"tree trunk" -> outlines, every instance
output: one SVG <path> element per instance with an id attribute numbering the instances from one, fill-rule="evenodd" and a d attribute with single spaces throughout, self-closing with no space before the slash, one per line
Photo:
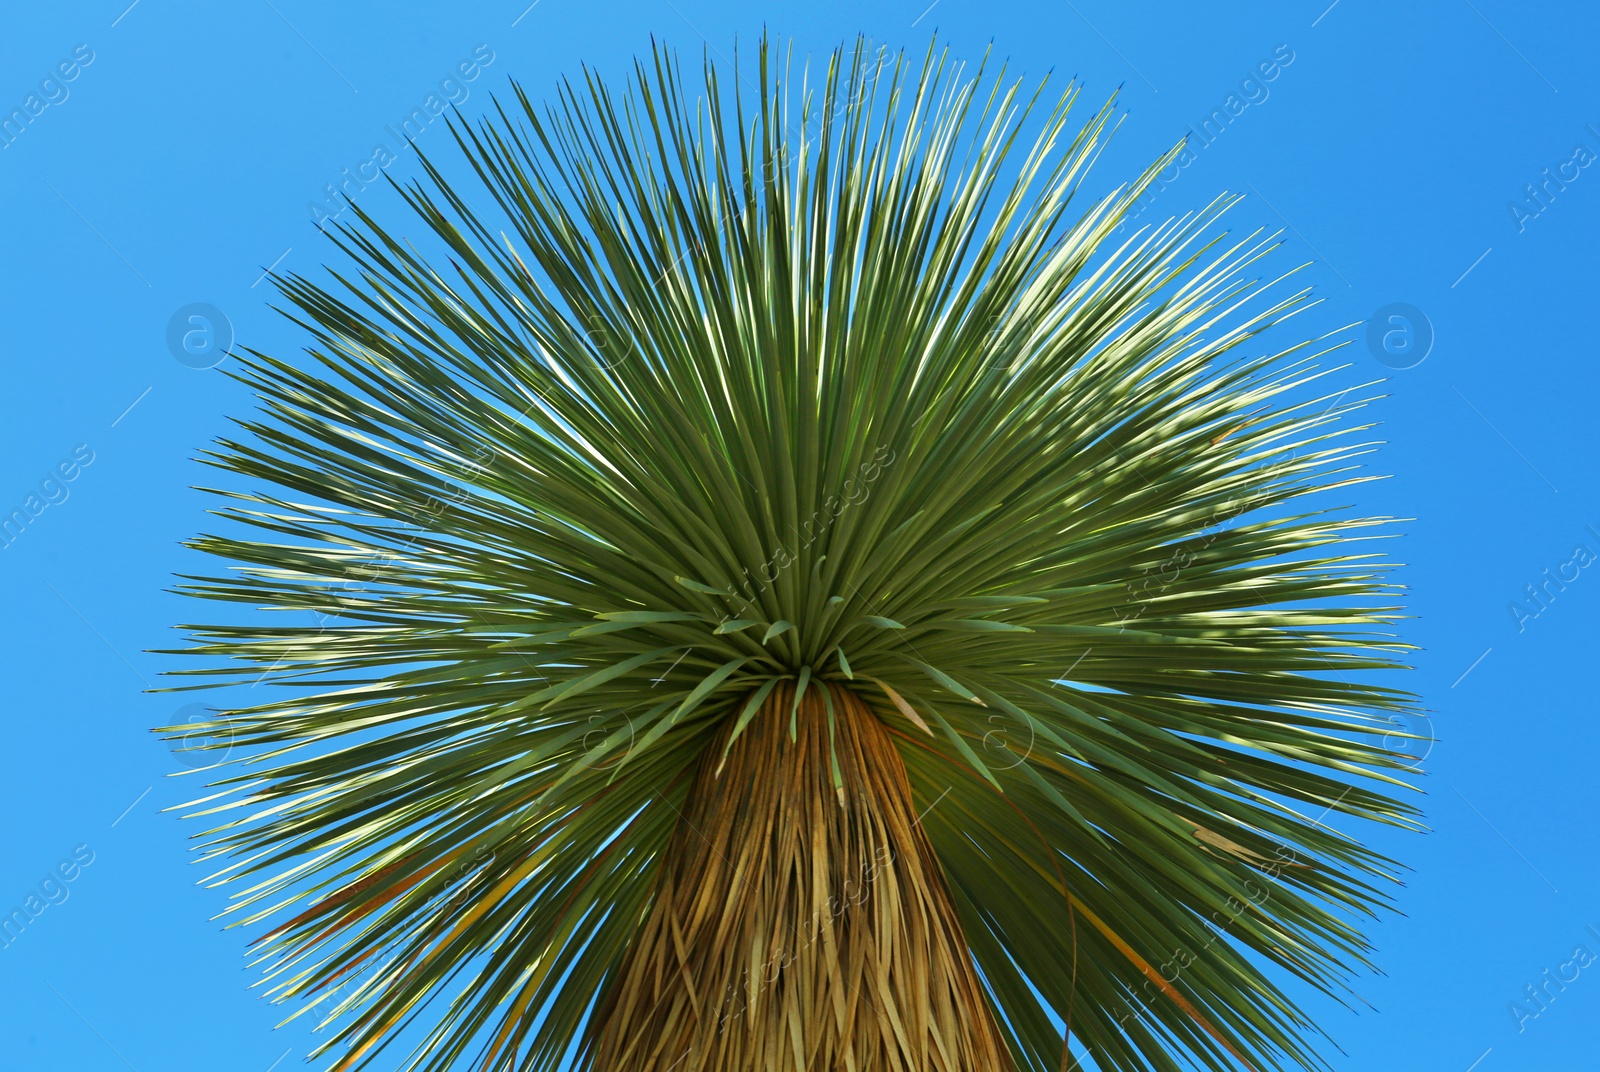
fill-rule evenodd
<path id="1" fill-rule="evenodd" d="M 943 875 L 918 819 L 904 766 L 883 724 L 850 690 L 814 682 L 803 695 L 790 741 L 792 687 L 781 682 L 721 762 L 731 722 L 708 748 L 660 870 L 653 904 L 597 1017 L 596 1068 L 608 1072 L 833 1072 L 975 1072 L 1012 1068 L 972 962 Z M 842 790 L 834 785 L 832 755 L 837 757 Z"/>

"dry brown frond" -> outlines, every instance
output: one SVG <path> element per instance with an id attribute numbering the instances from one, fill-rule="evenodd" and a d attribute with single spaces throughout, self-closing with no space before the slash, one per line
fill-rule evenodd
<path id="1" fill-rule="evenodd" d="M 1012 1068 L 974 968 L 943 875 L 917 817 L 904 765 L 882 723 L 849 689 L 816 683 L 802 695 L 790 735 L 793 688 L 786 683 L 775 690 L 733 745 L 720 778 L 716 773 L 730 725 L 705 755 L 658 879 L 653 905 L 599 1016 L 596 1068 L 634 1072 L 725 1070 L 824 1070 L 950 1072 Z M 843 794 L 835 786 L 834 755 Z"/>

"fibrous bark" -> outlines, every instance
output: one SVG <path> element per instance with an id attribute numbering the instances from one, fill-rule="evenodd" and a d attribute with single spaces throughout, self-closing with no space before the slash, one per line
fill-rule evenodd
<path id="1" fill-rule="evenodd" d="M 907 774 L 886 728 L 860 699 L 845 688 L 814 683 L 803 695 L 791 727 L 792 688 L 780 685 L 722 759 L 731 724 L 706 751 L 659 874 L 652 906 L 599 1013 L 594 1066 L 607 1072 L 693 1072 L 851 1070 L 858 1072 L 965 1072 L 1011 1068 L 934 853 L 918 821 Z"/>

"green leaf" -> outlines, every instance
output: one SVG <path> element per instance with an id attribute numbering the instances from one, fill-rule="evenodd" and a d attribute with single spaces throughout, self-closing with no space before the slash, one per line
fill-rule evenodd
<path id="1" fill-rule="evenodd" d="M 800 702 L 812 677 L 812 671 L 810 666 L 801 668 L 791 705 L 790 718 L 790 738 L 792 742 L 797 736 L 797 713 Z"/>
<path id="2" fill-rule="evenodd" d="M 769 678 L 747 700 L 724 745 L 717 772 L 720 773 L 733 744 L 744 731 L 750 721 L 760 709 L 762 704 L 781 678 Z"/>
<path id="3" fill-rule="evenodd" d="M 961 684 L 942 671 L 917 659 L 906 657 L 905 661 L 916 667 L 937 684 L 960 697 L 982 705 L 981 699 L 972 690 Z"/>
<path id="4" fill-rule="evenodd" d="M 996 633 L 1003 632 L 1012 632 L 1029 633 L 1035 631 L 1027 627 L 1008 623 L 982 619 L 955 619 L 942 621 L 940 625 L 947 629 L 958 632 Z"/>
<path id="5" fill-rule="evenodd" d="M 622 611 L 620 612 L 608 612 L 595 615 L 597 619 L 612 622 L 644 623 L 695 621 L 697 616 L 685 612 L 669 611 Z"/>
<path id="6" fill-rule="evenodd" d="M 672 647 L 661 647 L 621 661 L 580 677 L 570 679 L 538 691 L 529 696 L 511 702 L 502 709 L 507 713 L 542 702 L 547 709 L 559 700 L 568 698 L 597 687 L 631 672 L 676 649 Z"/>
<path id="7" fill-rule="evenodd" d="M 701 705 L 719 685 L 749 660 L 743 658 L 728 661 L 700 681 L 669 715 L 656 721 L 638 741 L 630 754 L 647 752 L 664 734 Z"/>
<path id="8" fill-rule="evenodd" d="M 700 593 L 722 596 L 728 595 L 728 588 L 719 588 L 681 576 L 674 576 L 675 582 L 684 587 Z"/>

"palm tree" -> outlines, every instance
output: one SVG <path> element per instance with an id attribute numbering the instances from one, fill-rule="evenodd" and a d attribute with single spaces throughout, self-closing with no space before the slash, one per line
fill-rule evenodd
<path id="1" fill-rule="evenodd" d="M 659 47 L 619 92 L 589 72 L 542 109 L 521 90 L 488 120 L 452 127 L 469 168 L 404 187 L 409 231 L 362 212 L 332 235 L 347 266 L 325 282 L 279 279 L 288 314 L 310 334 L 309 362 L 248 351 L 236 367 L 264 408 L 206 458 L 226 473 L 225 531 L 192 541 L 231 569 L 184 579 L 191 594 L 297 614 L 190 626 L 200 688 L 246 680 L 288 687 L 178 728 L 238 757 L 205 809 L 235 924 L 275 923 L 256 940 L 276 998 L 323 1016 L 339 1070 L 367 1065 L 393 1043 L 405 1069 L 801 1070 L 1066 1069 L 1260 1068 L 1318 1063 L 1291 981 L 1338 995 L 1368 951 L 1356 924 L 1386 902 L 1390 863 L 1322 820 L 1331 814 L 1411 827 L 1414 811 L 1387 796 L 1407 761 L 1383 741 L 1412 699 L 1369 680 L 1401 657 L 1385 568 L 1333 491 L 1363 481 L 1347 395 L 1310 391 L 1324 349 L 1251 347 L 1309 301 L 1306 291 L 1242 278 L 1276 243 L 1212 233 L 1231 198 L 1149 230 L 1119 224 L 1171 155 L 1102 197 L 1081 185 L 1116 116 L 1112 103 L 1075 125 L 1076 84 L 1052 100 L 932 50 L 916 63 L 857 42 L 808 75 L 766 40 L 754 67 L 704 65 L 704 93 L 687 90 L 678 59 Z"/>

